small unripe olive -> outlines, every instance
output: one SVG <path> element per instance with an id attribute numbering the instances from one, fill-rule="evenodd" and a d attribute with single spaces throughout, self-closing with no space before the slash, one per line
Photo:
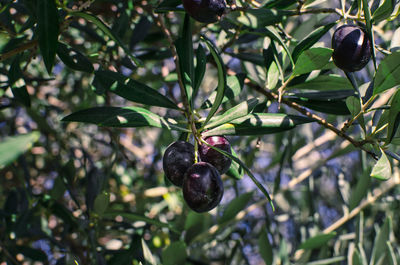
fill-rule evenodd
<path id="1" fill-rule="evenodd" d="M 218 171 L 215 167 L 208 163 L 204 162 L 201 162 L 194 164 L 186 171 L 182 187 L 183 196 L 188 206 L 193 210 L 199 213 L 209 211 L 216 207 L 221 200 L 224 192 L 223 183 L 220 175 Z"/>
<path id="2" fill-rule="evenodd" d="M 186 12 L 192 17 L 196 20 L 203 23 L 215 23 L 224 12 L 226 5 L 224 0 L 183 0 L 183 5 Z"/>
<path id="3" fill-rule="evenodd" d="M 338 28 L 337 28 L 333 35 L 332 42 L 333 53 L 332 56 L 334 62 L 336 66 L 343 70 L 348 72 L 352 72 L 360 70 L 367 64 L 370 59 L 371 55 L 371 43 L 369 38 L 365 30 L 358 26 L 352 25 L 344 25 Z"/>
<path id="4" fill-rule="evenodd" d="M 195 157 L 194 156 L 194 146 L 188 142 L 182 141 L 177 141 L 168 146 L 164 154 L 163 159 L 163 168 L 165 175 L 174 185 L 178 186 L 182 186 L 184 175 L 187 169 L 194 164 Z"/>
<path id="5" fill-rule="evenodd" d="M 200 157 L 202 161 L 207 162 L 213 165 L 218 170 L 220 174 L 226 173 L 229 169 L 231 165 L 232 160 L 228 157 L 213 149 L 205 144 L 202 144 L 199 148 Z M 231 147 L 229 141 L 223 136 L 209 136 L 204 139 L 207 143 L 224 151 L 231 154 Z"/>

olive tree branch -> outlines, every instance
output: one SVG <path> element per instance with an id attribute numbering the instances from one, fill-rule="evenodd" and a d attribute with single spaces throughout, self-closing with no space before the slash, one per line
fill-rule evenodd
<path id="1" fill-rule="evenodd" d="M 319 124 L 328 129 L 332 131 L 339 136 L 345 139 L 358 148 L 364 151 L 376 160 L 378 159 L 377 155 L 364 147 L 365 141 L 358 141 L 343 132 L 328 122 L 323 118 L 313 113 L 312 113 L 302 106 L 296 103 L 284 98 L 280 99 L 279 95 L 273 92 L 268 91 L 260 87 L 249 82 L 246 83 L 253 89 L 259 92 L 265 96 L 269 99 L 275 101 L 279 101 L 284 104 L 296 110 L 306 116 L 315 120 Z"/>

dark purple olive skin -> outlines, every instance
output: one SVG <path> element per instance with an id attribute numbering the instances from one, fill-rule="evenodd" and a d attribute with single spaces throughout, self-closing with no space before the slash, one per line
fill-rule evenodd
<path id="1" fill-rule="evenodd" d="M 220 174 L 226 173 L 229 169 L 231 165 L 232 160 L 228 157 L 211 148 L 205 144 L 202 144 L 199 148 L 200 157 L 202 161 L 207 162 L 213 165 L 218 170 Z M 231 154 L 231 147 L 229 141 L 223 136 L 209 136 L 204 139 L 207 143 L 224 151 Z"/>
<path id="2" fill-rule="evenodd" d="M 182 188 L 184 198 L 189 207 L 193 210 L 200 213 L 210 211 L 218 205 L 222 198 L 224 190 L 223 185 L 221 177 L 218 171 L 215 167 L 208 163 L 204 162 L 200 162 L 193 165 L 186 171 Z"/>
<path id="3" fill-rule="evenodd" d="M 336 66 L 343 70 L 347 72 L 352 72 L 360 70 L 369 62 L 371 55 L 371 43 L 369 38 L 365 30 L 358 26 L 352 25 L 344 25 L 336 29 L 333 36 L 332 41 L 333 54 L 332 55 L 333 60 Z"/>
<path id="4" fill-rule="evenodd" d="M 183 141 L 177 141 L 169 145 L 164 154 L 163 159 L 163 169 L 167 178 L 175 185 L 181 187 L 183 182 L 184 175 L 187 169 L 194 164 L 195 157 L 194 156 L 195 151 L 193 145 L 187 142 Z"/>
<path id="5" fill-rule="evenodd" d="M 224 0 L 183 0 L 183 5 L 186 12 L 192 17 L 196 20 L 203 23 L 212 23 L 217 22 L 219 18 L 224 12 L 226 5 Z"/>

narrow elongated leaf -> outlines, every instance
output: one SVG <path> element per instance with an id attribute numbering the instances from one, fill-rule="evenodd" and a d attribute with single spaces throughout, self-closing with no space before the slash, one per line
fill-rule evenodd
<path id="1" fill-rule="evenodd" d="M 176 40 L 175 44 L 177 52 L 179 59 L 179 69 L 184 87 L 185 87 L 186 96 L 189 104 L 192 104 L 192 100 L 194 83 L 194 64 L 193 59 L 194 55 L 193 51 L 192 32 L 191 20 L 189 15 L 185 13 L 185 17 L 180 38 Z"/>
<path id="2" fill-rule="evenodd" d="M 180 234 L 180 232 L 169 223 L 162 222 L 139 214 L 127 212 L 125 211 L 108 211 L 110 212 L 105 212 L 103 215 L 104 218 L 114 218 L 118 216 L 122 216 L 126 221 L 133 222 L 140 221 L 162 228 L 167 228 L 174 232 L 178 234 Z"/>
<path id="3" fill-rule="evenodd" d="M 200 42 L 199 44 L 196 53 L 196 64 L 194 80 L 193 94 L 192 101 L 193 101 L 197 94 L 205 73 L 206 69 L 206 55 L 205 50 L 202 44 Z"/>
<path id="4" fill-rule="evenodd" d="M 203 136 L 220 135 L 260 135 L 267 134 L 276 133 L 288 130 L 293 128 L 297 125 L 315 121 L 306 117 L 291 115 L 272 113 L 252 113 L 240 118 L 234 120 L 229 123 L 224 124 L 210 130 L 206 131 L 202 134 Z"/>
<path id="5" fill-rule="evenodd" d="M 23 75 L 20 66 L 20 55 L 17 55 L 11 63 L 8 75 L 8 83 L 11 88 L 13 94 L 15 99 L 27 107 L 31 107 L 31 102 L 29 94 L 27 90 L 25 80 L 23 79 Z"/>
<path id="6" fill-rule="evenodd" d="M 268 36 L 273 39 L 280 44 L 287 54 L 292 66 L 295 64 L 291 54 L 288 47 L 287 46 L 279 34 L 276 30 L 274 26 L 268 26 L 264 29 L 266 29 L 267 33 Z"/>
<path id="7" fill-rule="evenodd" d="M 387 255 L 389 262 L 390 260 L 390 265 L 398 265 L 397 259 L 395 254 L 394 250 L 390 241 L 388 241 L 386 242 L 387 248 Z"/>
<path id="8" fill-rule="evenodd" d="M 389 161 L 384 151 L 382 149 L 381 152 L 381 156 L 374 166 L 371 173 L 371 177 L 378 178 L 376 179 L 383 180 L 388 180 L 391 176 L 392 175 L 391 166 Z"/>
<path id="9" fill-rule="evenodd" d="M 63 63 L 72 69 L 85 72 L 92 73 L 94 70 L 92 63 L 81 53 L 79 51 L 72 48 L 63 43 L 59 42 L 57 46 L 57 54 Z"/>
<path id="10" fill-rule="evenodd" d="M 250 192 L 242 194 L 240 196 L 232 200 L 225 209 L 223 214 L 221 218 L 218 221 L 219 224 L 229 221 L 235 217 L 240 211 L 244 209 L 252 197 L 253 196 L 253 192 Z"/>
<path id="11" fill-rule="evenodd" d="M 368 170 L 359 175 L 356 186 L 352 191 L 350 195 L 349 204 L 349 209 L 350 211 L 354 209 L 368 193 L 371 181 L 371 178 Z"/>
<path id="12" fill-rule="evenodd" d="M 236 11 L 232 12 L 226 16 L 227 18 L 234 23 L 239 23 L 248 27 L 253 28 L 261 28 L 281 22 L 281 21 L 284 16 L 293 14 L 293 12 L 284 10 L 269 9 L 265 8 L 258 9 L 247 9 L 246 12 Z"/>
<path id="13" fill-rule="evenodd" d="M 364 17 L 365 15 L 366 29 L 367 33 L 371 42 L 372 52 L 372 57 L 374 64 L 375 70 L 376 68 L 376 56 L 374 40 L 374 36 L 372 26 L 372 21 L 370 9 L 368 3 L 370 1 L 366 0 L 362 0 L 363 5 Z"/>
<path id="14" fill-rule="evenodd" d="M 321 100 L 302 98 L 295 98 L 291 97 L 291 101 L 293 101 L 301 105 L 310 109 L 318 111 L 324 113 L 339 115 L 349 115 L 350 113 L 347 107 L 345 100 Z"/>
<path id="15" fill-rule="evenodd" d="M 38 140 L 40 135 L 38 132 L 33 132 L 28 134 L 20 135 L 9 137 L 1 140 L 0 145 L 0 168 L 5 166 L 17 159 L 19 155 L 23 153 L 32 146 L 32 144 Z"/>
<path id="16" fill-rule="evenodd" d="M 138 59 L 133 56 L 131 52 L 123 43 L 113 31 L 102 21 L 97 17 L 91 14 L 82 12 L 78 12 L 74 11 L 69 13 L 70 15 L 75 16 L 81 17 L 91 22 L 97 26 L 104 33 L 118 45 L 123 49 L 125 53 L 137 66 L 141 66 L 142 64 Z"/>
<path id="17" fill-rule="evenodd" d="M 310 72 L 314 70 L 321 69 L 328 63 L 331 57 L 332 53 L 332 49 L 324 48 L 312 48 L 310 49 L 305 51 L 301 54 L 296 62 L 295 67 L 293 73 L 293 75 L 299 75 L 304 74 Z"/>
<path id="18" fill-rule="evenodd" d="M 243 102 L 228 110 L 223 114 L 219 116 L 215 116 L 215 118 L 212 122 L 208 123 L 205 127 L 205 129 L 215 127 L 222 124 L 227 123 L 233 120 L 244 116 L 250 113 L 257 104 L 258 102 L 258 98 L 253 98 Z"/>
<path id="19" fill-rule="evenodd" d="M 206 126 L 208 122 L 214 115 L 218 109 L 224 97 L 225 91 L 225 89 L 227 86 L 226 69 L 225 71 L 224 63 L 222 59 L 219 55 L 216 48 L 215 47 L 208 39 L 204 38 L 201 39 L 207 44 L 207 45 L 217 65 L 218 73 L 218 84 L 216 97 L 204 123 L 203 123 L 202 127 Z"/>
<path id="20" fill-rule="evenodd" d="M 386 56 L 380 63 L 376 73 L 375 78 L 373 94 L 375 95 L 381 93 L 390 88 L 400 85 L 400 51 L 398 51 Z"/>
<path id="21" fill-rule="evenodd" d="M 58 11 L 54 0 L 38 0 L 37 3 L 37 29 L 39 46 L 43 59 L 45 65 L 48 73 L 51 74 L 54 63 L 58 43 L 59 27 L 59 22 Z"/>
<path id="22" fill-rule="evenodd" d="M 361 103 L 359 98 L 354 96 L 351 96 L 346 99 L 346 105 L 350 112 L 353 117 L 357 116 L 361 111 L 362 110 Z M 365 125 L 364 116 L 362 115 L 360 115 L 357 119 L 359 122 L 361 126 L 365 133 L 366 129 Z"/>
<path id="23" fill-rule="evenodd" d="M 156 106 L 175 109 L 180 109 L 177 105 L 165 96 L 161 94 L 157 91 L 151 88 L 146 85 L 135 80 L 129 78 L 117 72 L 110 71 L 106 70 L 100 70 L 95 72 L 95 77 L 94 81 L 92 85 L 99 88 L 99 92 L 106 90 L 108 90 L 128 100 L 135 102 L 152 106 Z"/>
<path id="24" fill-rule="evenodd" d="M 394 10 L 396 2 L 395 0 L 384 0 L 382 4 L 376 9 L 372 17 L 372 21 L 376 24 L 383 20 L 384 20 L 390 17 L 390 16 Z"/>
<path id="25" fill-rule="evenodd" d="M 336 233 L 334 232 L 326 234 L 320 234 L 308 239 L 302 243 L 299 247 L 299 249 L 311 249 L 318 248 L 323 246 L 330 240 L 336 236 Z"/>
<path id="26" fill-rule="evenodd" d="M 169 130 L 187 131 L 187 129 L 177 126 L 175 121 L 171 119 L 166 120 L 158 115 L 146 109 L 138 107 L 96 107 L 88 109 L 75 112 L 63 118 L 62 121 L 67 122 L 81 122 L 95 124 L 100 126 L 119 127 L 145 127 L 147 126 L 152 127 L 165 128 Z"/>
<path id="27" fill-rule="evenodd" d="M 389 117 L 387 135 L 386 143 L 390 143 L 395 135 L 399 125 L 400 121 L 400 90 L 397 90 L 395 94 L 393 96 L 391 102 L 389 112 Z"/>
<path id="28" fill-rule="evenodd" d="M 294 49 L 292 55 L 293 60 L 296 62 L 301 53 L 306 50 L 310 48 L 317 42 L 318 42 L 321 37 L 333 27 L 337 23 L 331 23 L 324 26 L 322 26 L 318 28 L 313 31 L 301 41 L 300 42 Z"/>
<path id="29" fill-rule="evenodd" d="M 232 178 L 236 180 L 242 179 L 244 175 L 244 171 L 243 169 L 236 161 L 232 161 L 231 165 L 229 169 L 225 174 Z M 238 158 L 239 159 L 238 155 L 237 154 L 233 148 L 231 146 L 231 151 L 232 155 Z"/>
<path id="30" fill-rule="evenodd" d="M 231 99 L 239 95 L 243 88 L 245 75 L 243 74 L 238 74 L 236 75 L 227 77 L 227 88 L 225 89 L 225 93 L 222 101 L 221 104 L 226 102 Z M 212 107 L 213 103 L 215 100 L 217 94 L 217 90 L 213 91 L 206 101 L 201 105 L 201 108 L 204 109 Z"/>
<path id="31" fill-rule="evenodd" d="M 151 252 L 151 251 L 147 245 L 143 238 L 142 237 L 141 242 L 143 253 L 144 258 L 146 262 L 146 264 L 157 265 L 155 258 Z"/>
<path id="32" fill-rule="evenodd" d="M 262 230 L 259 237 L 258 242 L 260 253 L 266 264 L 267 265 L 272 265 L 273 263 L 273 249 L 269 241 L 268 235 L 266 230 L 264 229 L 262 229 Z"/>
<path id="33" fill-rule="evenodd" d="M 335 90 L 353 90 L 353 88 L 350 82 L 345 78 L 340 76 L 332 75 L 322 75 L 308 81 L 299 83 L 294 85 L 289 85 L 287 90 L 291 89 L 310 90 L 326 91 Z"/>
<path id="34" fill-rule="evenodd" d="M 274 206 L 271 198 L 268 192 L 265 188 L 260 181 L 258 181 L 256 177 L 252 174 L 251 170 L 237 157 L 216 147 L 209 144 L 206 141 L 202 140 L 203 143 L 209 147 L 230 158 L 241 166 L 248 175 L 253 182 L 261 192 L 265 195 L 271 206 L 273 211 L 275 211 L 275 207 Z"/>
<path id="35" fill-rule="evenodd" d="M 182 265 L 186 264 L 187 253 L 186 252 L 186 245 L 185 243 L 181 241 L 177 241 L 170 244 L 167 248 L 163 250 L 162 255 L 163 264 L 168 265 Z"/>
<path id="36" fill-rule="evenodd" d="M 386 254 L 385 251 L 387 247 L 385 243 L 391 239 L 389 237 L 392 230 L 392 221 L 391 217 L 388 216 L 385 221 L 383 225 L 380 228 L 375 238 L 375 240 L 373 246 L 374 246 L 372 251 L 371 260 L 371 264 L 376 264 L 377 262 L 381 257 L 381 256 Z"/>

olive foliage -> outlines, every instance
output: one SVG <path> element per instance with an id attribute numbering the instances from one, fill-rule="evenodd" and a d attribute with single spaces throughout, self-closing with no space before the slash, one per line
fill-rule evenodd
<path id="1" fill-rule="evenodd" d="M 208 8 L 203 4 L 211 1 L 195 1 L 203 8 L 186 12 L 191 1 L 167 0 L 0 0 L 0 264 L 364 264 L 399 264 L 400 215 L 399 134 L 400 114 L 400 2 L 391 0 L 345 0 L 341 1 L 287 0 L 229 0 Z M 163 170 L 163 156 L 168 146 L 175 141 L 189 141 L 196 153 L 201 146 L 220 158 L 233 162 L 216 187 L 225 194 L 210 204 L 216 208 L 199 213 L 191 210 L 185 202 L 182 190 L 171 183 Z M 335 66 L 331 44 L 333 33 L 342 25 L 361 26 L 370 43 L 371 60 L 363 68 L 353 72 L 346 72 Z M 232 150 L 209 146 L 205 139 L 217 135 L 227 137 Z M 219 174 L 213 166 L 209 178 Z"/>

